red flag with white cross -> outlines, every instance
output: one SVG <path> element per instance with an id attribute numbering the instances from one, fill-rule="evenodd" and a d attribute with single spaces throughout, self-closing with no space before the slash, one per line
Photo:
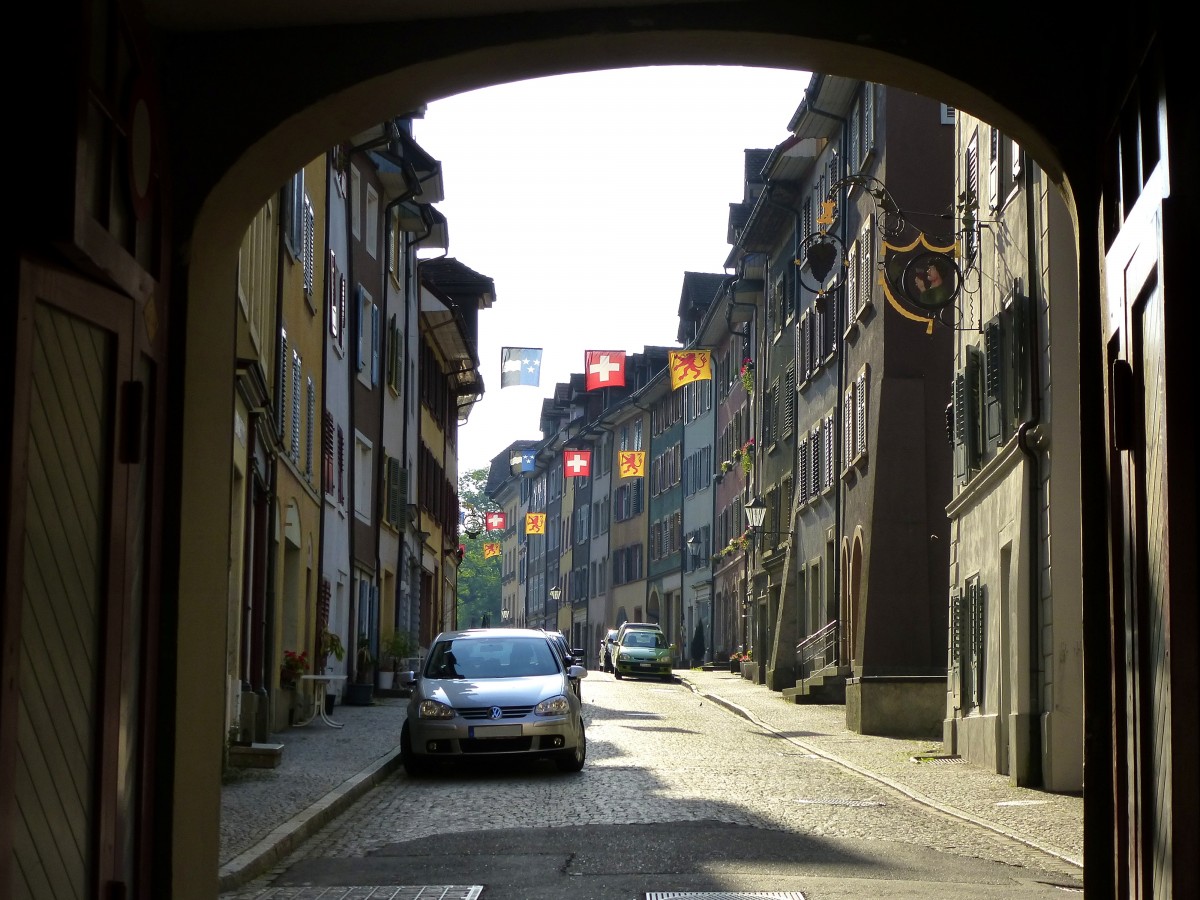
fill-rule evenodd
<path id="1" fill-rule="evenodd" d="M 585 357 L 586 391 L 609 387 L 625 387 L 625 365 L 626 355 L 624 351 L 611 351 L 587 350 Z"/>
<path id="2" fill-rule="evenodd" d="M 568 477 L 581 477 L 590 475 L 590 461 L 591 451 L 583 450 L 564 450 L 564 474 Z"/>
<path id="3" fill-rule="evenodd" d="M 486 530 L 504 530 L 506 526 L 506 513 L 502 511 L 494 511 L 486 514 L 485 518 Z"/>

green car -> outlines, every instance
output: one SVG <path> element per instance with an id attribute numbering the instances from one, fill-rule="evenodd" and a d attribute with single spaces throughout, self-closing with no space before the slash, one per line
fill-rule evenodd
<path id="1" fill-rule="evenodd" d="M 664 634 L 657 630 L 630 630 L 625 633 L 616 648 L 614 662 L 614 673 L 617 680 L 627 676 L 646 676 L 657 677 L 667 681 L 673 680 L 672 667 L 672 651 Z"/>

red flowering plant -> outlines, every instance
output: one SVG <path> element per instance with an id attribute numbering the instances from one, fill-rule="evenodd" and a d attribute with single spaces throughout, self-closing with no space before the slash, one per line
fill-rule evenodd
<path id="1" fill-rule="evenodd" d="M 754 459 L 755 439 L 750 437 L 740 449 L 740 459 L 744 473 L 748 475 L 753 465 Z"/>
<path id="2" fill-rule="evenodd" d="M 293 686 L 302 674 L 308 670 L 309 664 L 307 651 L 296 652 L 288 649 L 284 654 L 284 659 L 281 668 L 281 685 L 286 686 Z"/>
<path id="3" fill-rule="evenodd" d="M 752 392 L 754 385 L 754 362 L 751 358 L 747 357 L 743 359 L 739 374 L 744 388 L 747 393 Z"/>

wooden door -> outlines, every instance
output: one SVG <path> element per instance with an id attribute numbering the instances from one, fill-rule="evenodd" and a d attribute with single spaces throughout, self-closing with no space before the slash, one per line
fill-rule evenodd
<path id="1" fill-rule="evenodd" d="M 0 845 L 7 871 L 1 893 L 14 898 L 137 897 L 136 885 L 147 883 L 150 855 L 146 842 L 151 788 L 149 706 L 155 703 L 149 674 L 154 668 L 152 596 L 158 575 L 149 547 L 156 489 L 149 466 L 156 367 L 135 335 L 134 300 L 61 271 L 26 262 L 20 279 L 11 509 L 8 534 L 5 621 L 4 669 L 4 719 L 0 797 L 11 826 Z"/>
<path id="2" fill-rule="evenodd" d="M 1172 185 L 1168 170 L 1166 93 L 1160 67 L 1152 53 L 1132 91 L 1117 132 L 1109 142 L 1104 205 L 1106 336 L 1111 565 L 1110 587 L 1111 751 L 1113 766 L 1113 895 L 1137 898 L 1196 896 L 1195 836 L 1195 764 L 1179 765 L 1194 756 L 1194 697 L 1178 690 L 1195 672 L 1195 596 L 1178 592 L 1171 579 L 1170 536 L 1185 537 L 1188 529 L 1177 526 L 1195 513 L 1175 508 L 1196 501 L 1186 488 L 1186 476 L 1169 480 L 1172 461 L 1181 473 L 1195 465 L 1195 447 L 1179 437 L 1191 425 L 1194 372 L 1171 373 L 1171 324 L 1164 250 Z M 1195 552 L 1185 546 L 1176 546 L 1177 553 Z"/>

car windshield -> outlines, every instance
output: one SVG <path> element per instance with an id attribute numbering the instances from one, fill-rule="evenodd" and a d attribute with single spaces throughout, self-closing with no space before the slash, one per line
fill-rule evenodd
<path id="1" fill-rule="evenodd" d="M 624 646 L 661 649 L 667 647 L 665 637 L 661 632 L 643 631 L 631 631 L 626 634 L 622 642 Z"/>
<path id="2" fill-rule="evenodd" d="M 424 673 L 426 677 L 440 679 L 489 679 L 546 675 L 560 671 L 549 643 L 543 639 L 535 637 L 499 637 L 484 639 L 442 640 L 431 649 Z"/>

